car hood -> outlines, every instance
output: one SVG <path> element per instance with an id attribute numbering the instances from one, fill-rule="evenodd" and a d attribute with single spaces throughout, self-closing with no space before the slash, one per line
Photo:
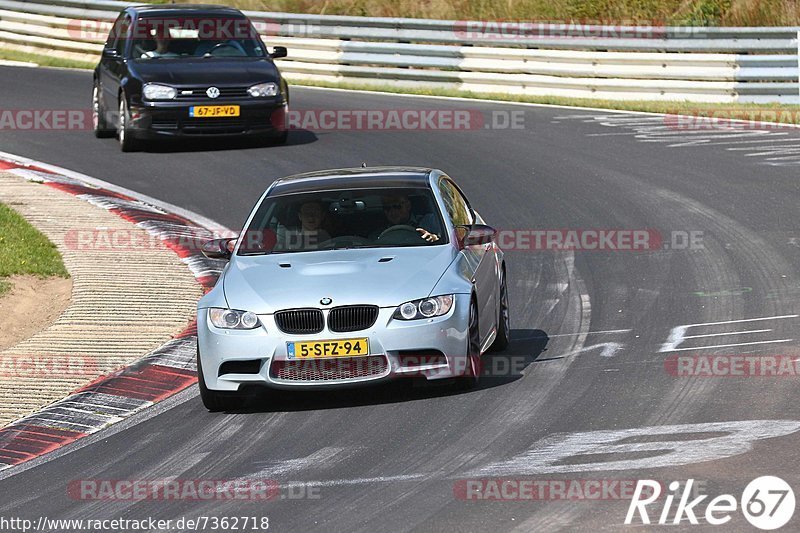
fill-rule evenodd
<path id="1" fill-rule="evenodd" d="M 143 83 L 153 82 L 170 84 L 180 86 L 203 85 L 216 85 L 229 86 L 248 85 L 272 81 L 277 82 L 279 78 L 277 70 L 273 63 L 266 59 L 201 59 L 156 59 L 132 62 L 133 68 Z"/>
<path id="2" fill-rule="evenodd" d="M 396 306 L 404 302 L 428 296 L 457 253 L 451 246 L 319 251 L 256 256 L 236 256 L 225 271 L 223 282 L 225 297 L 230 308 L 252 311 L 258 314 L 269 314 L 281 309 L 305 307 L 320 307 L 321 298 L 330 298 L 333 306 L 359 304 L 371 304 L 383 307 Z"/>

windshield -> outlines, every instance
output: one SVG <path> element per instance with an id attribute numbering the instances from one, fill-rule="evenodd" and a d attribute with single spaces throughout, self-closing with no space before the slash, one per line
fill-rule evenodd
<path id="1" fill-rule="evenodd" d="M 434 198 L 430 190 L 425 188 L 375 189 L 343 190 L 320 193 L 306 193 L 266 198 L 259 207 L 249 226 L 240 239 L 239 255 L 249 255 L 337 249 L 424 246 L 445 244 L 449 242 Z"/>
<path id="2" fill-rule="evenodd" d="M 264 48 L 249 20 L 245 18 L 186 18 L 178 17 L 169 19 L 159 18 L 147 18 L 139 20 L 132 34 L 132 58 L 141 60 L 222 57 L 229 58 L 258 58 L 266 56 Z"/>

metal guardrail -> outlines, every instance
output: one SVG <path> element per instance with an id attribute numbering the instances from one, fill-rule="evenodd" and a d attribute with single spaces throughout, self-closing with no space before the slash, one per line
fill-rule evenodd
<path id="1" fill-rule="evenodd" d="M 266 44 L 288 46 L 291 55 L 278 63 L 288 80 L 345 81 L 372 84 L 447 88 L 481 92 L 640 100 L 686 100 L 702 102 L 768 102 L 799 103 L 798 28 L 625 27 L 533 24 L 502 27 L 483 22 L 309 15 L 261 12 L 246 12 L 262 31 Z M 34 2 L 0 0 L 0 47 L 40 53 L 58 52 L 66 57 L 96 61 L 109 26 L 126 3 L 114 0 L 38 0 Z"/>

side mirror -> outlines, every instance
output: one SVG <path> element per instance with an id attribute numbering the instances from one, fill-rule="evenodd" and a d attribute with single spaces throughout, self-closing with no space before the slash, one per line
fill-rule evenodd
<path id="1" fill-rule="evenodd" d="M 479 224 L 475 224 L 470 226 L 459 226 L 457 229 L 457 235 L 459 244 L 461 248 L 477 245 L 484 245 L 492 242 L 497 232 L 495 229 L 487 225 Z"/>
<path id="2" fill-rule="evenodd" d="M 216 239 L 207 241 L 201 245 L 201 251 L 205 257 L 212 259 L 230 259 L 236 242 L 236 238 L 225 238 L 221 239 Z"/>
<path id="3" fill-rule="evenodd" d="M 102 56 L 106 58 L 117 58 L 118 56 L 116 49 L 112 48 L 104 48 L 102 52 Z"/>
<path id="4" fill-rule="evenodd" d="M 275 46 L 274 48 L 273 46 L 273 51 L 270 56 L 274 59 L 283 58 L 288 56 L 288 51 L 286 47 L 280 46 Z"/>

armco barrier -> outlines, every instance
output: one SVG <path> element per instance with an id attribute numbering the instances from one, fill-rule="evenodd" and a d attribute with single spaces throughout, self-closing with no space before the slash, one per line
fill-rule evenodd
<path id="1" fill-rule="evenodd" d="M 798 28 L 625 27 L 516 24 L 508 35 L 482 22 L 310 15 L 262 12 L 246 12 L 263 30 L 266 44 L 288 46 L 289 58 L 277 61 L 288 80 L 310 80 L 455 89 L 525 95 L 554 95 L 590 98 L 643 100 L 683 100 L 701 102 L 799 103 Z M 96 62 L 108 27 L 126 3 L 113 0 L 39 0 L 35 2 L 0 0 L 0 47 L 38 53 L 56 54 Z"/>

